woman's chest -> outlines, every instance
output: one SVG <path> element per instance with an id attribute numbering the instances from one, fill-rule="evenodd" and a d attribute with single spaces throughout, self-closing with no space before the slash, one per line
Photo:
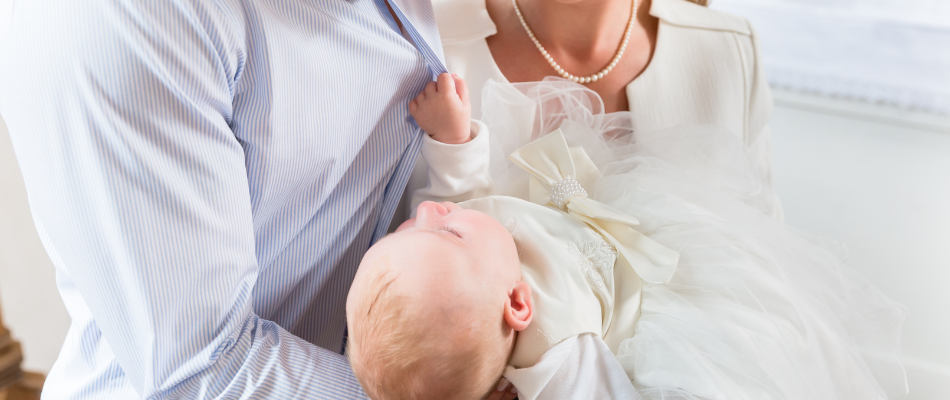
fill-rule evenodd
<path id="1" fill-rule="evenodd" d="M 748 75 L 754 55 L 740 53 L 732 33 L 682 28 L 661 21 L 655 51 L 646 68 L 635 78 L 625 78 L 627 83 L 617 83 L 618 91 L 615 95 L 622 97 L 633 117 L 634 127 L 638 129 L 659 129 L 686 124 L 718 125 L 728 129 L 740 137 L 745 136 L 750 81 Z M 480 118 L 482 114 L 482 91 L 487 81 L 509 82 L 527 79 L 520 75 L 510 80 L 501 64 L 509 63 L 509 69 L 517 70 L 517 62 L 502 61 L 506 56 L 493 54 L 485 39 L 449 44 L 444 47 L 448 68 L 468 81 L 472 98 L 473 118 Z M 552 75 L 547 65 L 525 67 L 530 74 L 542 77 Z M 608 105 L 610 100 L 598 92 Z"/>
<path id="2" fill-rule="evenodd" d="M 510 82 L 536 82 L 552 76 L 563 77 L 556 68 L 560 68 L 566 74 L 579 77 L 598 76 L 596 80 L 583 85 L 597 93 L 603 102 L 606 112 L 624 111 L 629 109 L 624 86 L 634 80 L 648 68 L 654 45 L 645 33 L 640 36 L 634 36 L 631 43 L 621 54 L 615 66 L 611 67 L 611 60 L 618 52 L 605 52 L 589 61 L 582 59 L 567 57 L 552 57 L 551 62 L 547 61 L 542 53 L 529 42 L 521 40 L 507 40 L 498 35 L 487 38 L 486 43 L 492 58 L 500 73 Z"/>

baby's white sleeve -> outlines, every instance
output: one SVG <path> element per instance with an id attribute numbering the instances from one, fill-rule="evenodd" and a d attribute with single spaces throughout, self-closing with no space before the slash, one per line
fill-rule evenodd
<path id="1" fill-rule="evenodd" d="M 490 146 L 487 127 L 480 121 L 472 120 L 472 140 L 462 144 L 447 144 L 439 142 L 426 135 L 423 139 L 421 153 L 427 164 L 428 183 L 426 187 L 415 191 L 412 195 L 411 208 L 411 216 L 414 217 L 417 206 L 424 201 L 445 201 L 458 202 L 490 195 L 493 189 L 489 169 Z"/>

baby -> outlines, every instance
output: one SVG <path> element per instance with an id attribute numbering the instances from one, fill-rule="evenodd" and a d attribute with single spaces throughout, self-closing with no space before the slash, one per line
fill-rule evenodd
<path id="1" fill-rule="evenodd" d="M 637 220 L 587 198 L 583 188 L 600 175 L 585 154 L 570 149 L 558 131 L 517 151 L 511 158 L 534 177 L 531 201 L 504 196 L 491 196 L 491 182 L 487 173 L 488 131 L 481 122 L 471 121 L 466 85 L 461 79 L 444 73 L 409 104 L 409 110 L 425 133 L 422 153 L 429 165 L 430 186 L 416 193 L 439 202 L 425 201 L 418 206 L 414 217 L 374 245 L 364 256 L 347 299 L 348 352 L 354 373 L 369 396 L 375 399 L 483 399 L 493 392 L 508 364 L 515 368 L 532 368 L 546 351 L 568 338 L 590 332 L 603 339 L 614 353 L 621 340 L 631 337 L 639 311 L 641 277 L 646 281 L 667 282 L 679 256 L 629 228 Z M 461 206 L 450 202 L 466 200 Z"/>
<path id="2" fill-rule="evenodd" d="M 493 391 L 507 364 L 514 345 L 516 332 L 525 329 L 532 319 L 531 290 L 521 278 L 519 258 L 512 237 L 503 226 L 487 214 L 462 208 L 450 202 L 423 202 L 417 209 L 416 217 L 405 222 L 393 233 L 379 241 L 364 256 L 348 296 L 347 313 L 349 332 L 348 352 L 355 373 L 369 396 L 375 399 L 482 399 Z M 409 110 L 429 139 L 445 145 L 464 145 L 483 133 L 469 120 L 470 109 L 464 81 L 444 73 L 409 104 Z"/>

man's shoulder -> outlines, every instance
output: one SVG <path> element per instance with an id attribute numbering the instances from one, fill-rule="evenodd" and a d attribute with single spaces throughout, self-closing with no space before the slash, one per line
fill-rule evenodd
<path id="1" fill-rule="evenodd" d="M 704 7 L 686 0 L 654 0 L 650 11 L 652 15 L 670 24 L 687 28 L 712 30 L 733 32 L 745 35 L 751 35 L 752 31 L 748 22 L 745 18 Z"/>

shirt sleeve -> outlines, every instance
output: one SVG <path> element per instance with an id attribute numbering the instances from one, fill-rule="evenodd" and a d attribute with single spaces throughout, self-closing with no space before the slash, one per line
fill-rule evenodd
<path id="1" fill-rule="evenodd" d="M 35 223 L 57 268 L 60 289 L 78 292 L 82 305 L 92 317 L 104 343 L 89 343 L 84 352 L 110 353 L 118 366 L 87 364 L 119 380 L 127 380 L 141 398 L 235 399 L 240 398 L 365 398 L 344 356 L 312 345 L 254 313 L 251 295 L 259 273 L 243 147 L 230 130 L 233 99 L 243 68 L 243 29 L 228 27 L 243 21 L 237 10 L 224 10 L 224 2 L 124 2 L 106 0 L 86 2 L 17 2 L 18 17 L 0 67 L 0 107 L 6 119 L 28 191 Z"/>
<path id="2" fill-rule="evenodd" d="M 472 120 L 473 139 L 466 143 L 453 145 L 441 143 L 426 135 L 423 139 L 421 154 L 427 164 L 428 185 L 424 188 L 418 189 L 412 194 L 411 214 L 414 218 L 417 206 L 424 201 L 443 201 L 458 202 L 490 195 L 493 188 L 489 170 L 489 155 L 490 151 L 488 128 L 480 121 Z"/>

